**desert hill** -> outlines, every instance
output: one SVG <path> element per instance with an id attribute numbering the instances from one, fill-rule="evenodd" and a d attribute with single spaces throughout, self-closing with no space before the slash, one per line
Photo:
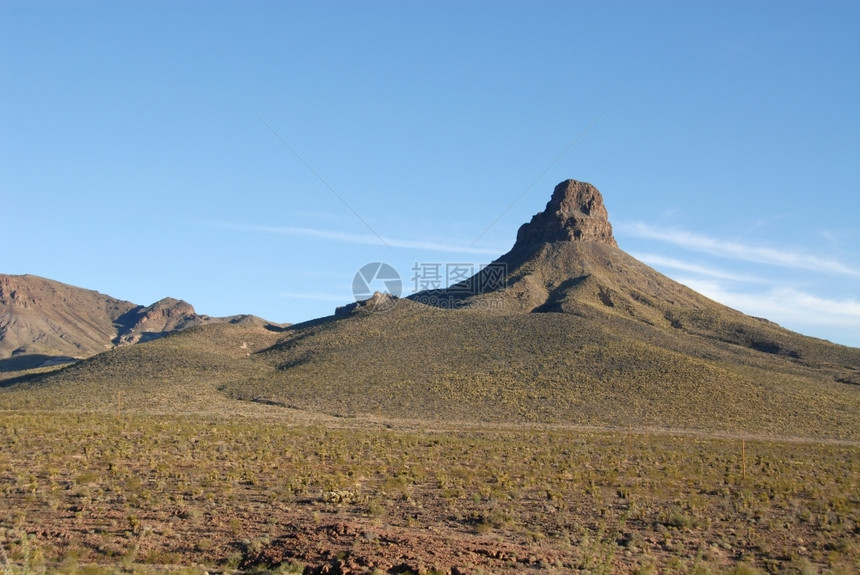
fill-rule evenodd
<path id="1" fill-rule="evenodd" d="M 746 315 L 715 302 L 657 272 L 618 249 L 600 192 L 590 184 L 569 180 L 557 185 L 545 209 L 520 228 L 513 248 L 477 275 L 445 290 L 422 292 L 392 304 L 381 297 L 341 309 L 337 320 L 298 327 L 259 357 L 278 367 L 277 377 L 228 385 L 224 390 L 238 398 L 264 400 L 302 408 L 346 415 L 377 414 L 472 420 L 666 426 L 690 428 L 739 429 L 770 433 L 814 434 L 825 426 L 834 434 L 856 433 L 860 422 L 860 350 L 797 334 L 768 321 Z"/>
<path id="2" fill-rule="evenodd" d="M 112 350 L 55 373 L 11 382 L 0 392 L 0 409 L 23 405 L 72 409 L 114 409 L 111 391 L 119 389 L 138 410 L 183 409 L 183 396 L 194 409 L 279 408 L 341 417 L 401 419 L 478 423 L 631 426 L 860 440 L 860 350 L 801 335 L 718 304 L 642 264 L 617 247 L 600 193 L 591 185 L 570 180 L 557 185 L 546 209 L 520 228 L 515 246 L 494 263 L 507 271 L 501 276 L 491 266 L 461 285 L 396 300 L 381 295 L 340 309 L 337 315 L 293 326 L 281 332 L 260 326 L 203 325 L 149 343 Z"/>
<path id="3" fill-rule="evenodd" d="M 500 310 L 505 313 L 562 313 L 588 317 L 613 316 L 635 321 L 676 335 L 686 334 L 792 358 L 802 364 L 806 360 L 821 368 L 824 364 L 840 365 L 859 351 L 795 333 L 764 319 L 749 316 L 718 303 L 669 278 L 637 260 L 618 248 L 601 194 L 592 184 L 568 180 L 557 185 L 545 210 L 520 227 L 514 247 L 481 273 L 459 285 L 443 290 L 418 293 L 411 297 L 414 301 L 442 307 L 461 309 Z M 852 379 L 854 370 L 846 365 L 836 369 L 837 376 Z M 492 276 L 499 269 L 505 269 L 505 282 L 500 284 Z"/>
<path id="4" fill-rule="evenodd" d="M 173 332 L 212 322 L 251 323 L 266 324 L 264 320 L 250 316 L 238 316 L 215 318 L 197 314 L 192 306 L 186 302 L 172 298 L 166 298 L 146 307 L 99 293 L 32 275 L 0 275 L 0 369 L 7 371 L 61 363 L 94 355 L 118 346 L 151 340 Z"/>

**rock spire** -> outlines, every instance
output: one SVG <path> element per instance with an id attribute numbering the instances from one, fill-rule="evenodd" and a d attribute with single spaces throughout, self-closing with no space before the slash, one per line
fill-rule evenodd
<path id="1" fill-rule="evenodd" d="M 617 248 L 601 193 L 591 184 L 570 179 L 557 184 L 551 198 L 544 211 L 533 216 L 530 222 L 521 226 L 517 235 L 517 246 L 526 246 L 539 243 L 547 243 L 563 241 L 580 241 L 606 243 Z"/>

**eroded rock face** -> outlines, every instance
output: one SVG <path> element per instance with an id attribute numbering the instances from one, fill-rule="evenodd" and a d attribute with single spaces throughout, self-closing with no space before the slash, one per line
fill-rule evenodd
<path id="1" fill-rule="evenodd" d="M 532 217 L 531 221 L 520 227 L 517 236 L 517 246 L 524 246 L 540 243 L 548 243 L 562 241 L 587 241 L 604 243 L 617 247 L 608 218 L 608 214 L 599 191 L 591 184 L 574 180 L 566 180 L 557 185 L 545 210 Z"/>
<path id="2" fill-rule="evenodd" d="M 209 318 L 205 316 L 198 315 L 190 304 L 184 301 L 167 297 L 147 307 L 139 306 L 119 318 L 115 323 L 117 330 L 117 336 L 113 341 L 114 345 L 132 344 L 157 338 L 172 332 L 207 323 Z"/>

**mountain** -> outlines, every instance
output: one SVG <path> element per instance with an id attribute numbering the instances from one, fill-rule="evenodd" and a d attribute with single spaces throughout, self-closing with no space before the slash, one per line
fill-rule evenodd
<path id="1" fill-rule="evenodd" d="M 252 316 L 236 316 L 225 318 L 214 318 L 198 314 L 188 302 L 167 297 L 147 307 L 111 297 L 92 290 L 84 289 L 32 275 L 0 275 L 0 369 L 5 371 L 51 365 L 88 357 L 115 347 L 151 340 L 169 333 L 212 322 L 266 322 Z"/>
<path id="2" fill-rule="evenodd" d="M 618 249 L 600 192 L 590 184 L 569 180 L 557 185 L 545 209 L 520 228 L 513 248 L 473 277 L 446 290 L 426 291 L 400 300 L 383 294 L 339 309 L 335 315 L 276 331 L 258 326 L 202 325 L 156 341 L 110 351 L 54 373 L 13 382 L 0 391 L 0 407 L 33 406 L 68 409 L 114 409 L 110 393 L 120 390 L 137 411 L 201 410 L 220 413 L 259 408 L 339 417 L 491 424 L 537 424 L 664 428 L 860 440 L 860 350 L 797 334 L 764 319 L 750 317 L 711 300 L 661 274 Z"/>
<path id="3" fill-rule="evenodd" d="M 860 410 L 860 350 L 793 333 L 769 321 L 751 317 L 713 301 L 650 268 L 618 248 L 601 194 L 591 184 L 568 180 L 556 186 L 547 207 L 519 229 L 514 247 L 473 277 L 448 289 L 422 292 L 395 302 L 384 294 L 340 309 L 335 318 L 297 326 L 259 358 L 279 368 L 275 376 L 251 382 L 233 382 L 223 389 L 234 397 L 279 403 L 298 408 L 347 415 L 381 414 L 390 417 L 499 421 L 662 426 L 810 434 L 859 434 Z"/>
<path id="4" fill-rule="evenodd" d="M 514 247 L 475 277 L 446 290 L 422 292 L 411 296 L 414 301 L 447 308 L 501 310 L 505 313 L 561 313 L 587 317 L 611 316 L 644 324 L 679 335 L 692 335 L 800 360 L 802 355 L 828 356 L 828 363 L 837 363 L 846 348 L 790 332 L 767 320 L 749 316 L 720 304 L 661 274 L 618 248 L 601 194 L 592 184 L 568 180 L 557 185 L 545 209 L 519 228 Z M 839 372 L 847 378 L 852 374 Z"/>

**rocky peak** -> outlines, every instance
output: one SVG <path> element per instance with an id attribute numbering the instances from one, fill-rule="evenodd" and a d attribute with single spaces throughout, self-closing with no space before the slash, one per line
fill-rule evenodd
<path id="1" fill-rule="evenodd" d="M 562 241 L 586 241 L 604 243 L 617 247 L 601 194 L 595 187 L 588 183 L 571 180 L 562 181 L 557 185 L 544 211 L 533 216 L 530 222 L 521 226 L 518 232 L 516 246 L 526 246 L 539 243 L 546 243 Z"/>
<path id="2" fill-rule="evenodd" d="M 149 306 L 143 310 L 144 321 L 149 320 L 191 316 L 195 316 L 196 313 L 192 305 L 182 300 L 178 300 L 174 298 L 166 297 Z"/>

